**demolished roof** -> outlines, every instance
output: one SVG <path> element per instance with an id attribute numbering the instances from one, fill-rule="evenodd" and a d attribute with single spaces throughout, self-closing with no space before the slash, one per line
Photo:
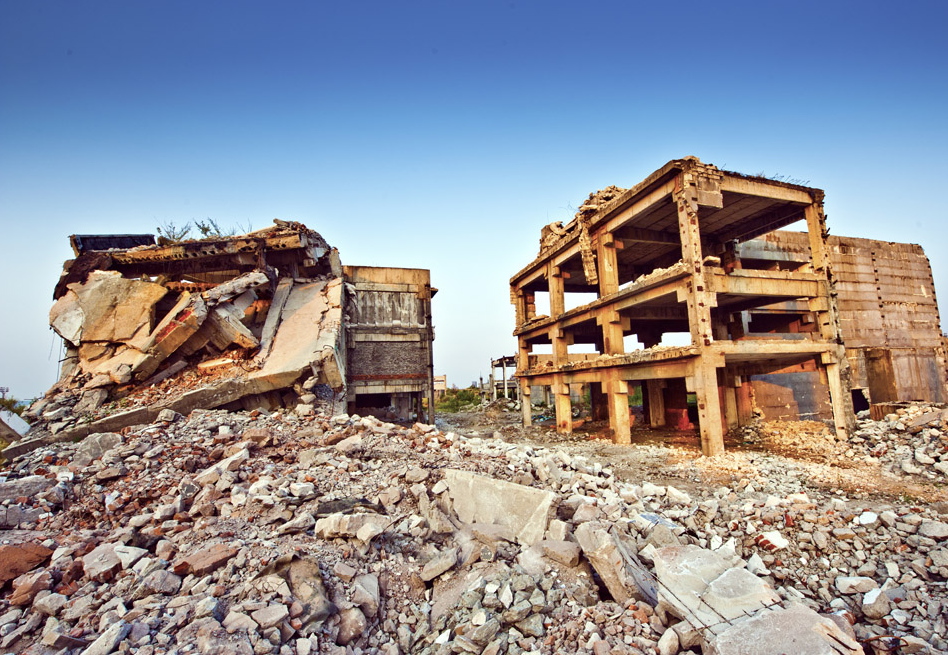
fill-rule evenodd
<path id="1" fill-rule="evenodd" d="M 10 447 L 7 457 L 52 440 L 65 440 L 153 420 L 163 408 L 185 413 L 197 408 L 283 406 L 321 384 L 327 386 L 321 397 L 331 405 L 344 397 L 345 369 L 343 318 L 343 273 L 338 254 L 318 233 L 301 224 L 276 220 L 272 227 L 238 236 L 103 249 L 107 246 L 139 241 L 141 235 L 71 236 L 78 258 L 66 262 L 54 295 L 49 324 L 63 339 L 67 348 L 59 382 L 27 412 L 37 423 L 26 442 Z"/>

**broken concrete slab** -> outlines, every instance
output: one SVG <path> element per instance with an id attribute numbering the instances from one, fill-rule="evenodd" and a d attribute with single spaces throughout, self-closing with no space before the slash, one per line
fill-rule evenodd
<path id="1" fill-rule="evenodd" d="M 0 410 L 0 438 L 10 442 L 16 441 L 24 436 L 28 431 L 30 427 L 28 423 L 15 413 L 4 410 Z"/>
<path id="2" fill-rule="evenodd" d="M 782 655 L 786 653 L 805 653 L 809 655 L 862 655 L 863 650 L 860 644 L 844 632 L 831 620 L 802 605 L 795 604 L 787 608 L 776 608 L 762 611 L 753 617 L 735 623 L 710 640 L 704 650 L 705 655 Z"/>
<path id="3" fill-rule="evenodd" d="M 334 388 L 341 388 L 345 378 L 345 368 L 342 357 L 342 282 L 341 277 L 327 281 L 314 281 L 293 286 L 280 315 L 279 328 L 273 341 L 270 352 L 262 368 L 250 376 L 253 380 L 262 379 L 285 387 L 285 380 L 294 381 L 309 370 L 321 380 Z"/>
<path id="4" fill-rule="evenodd" d="M 34 475 L 4 482 L 0 482 L 0 503 L 14 500 L 19 497 L 34 497 L 45 491 L 56 484 L 56 480 L 48 478 L 42 475 Z"/>
<path id="5" fill-rule="evenodd" d="M 167 294 L 167 289 L 159 284 L 124 278 L 118 271 L 92 271 L 84 284 L 70 284 L 68 292 L 57 300 L 50 312 L 50 325 L 66 340 L 78 347 L 81 341 L 92 342 L 119 342 L 126 341 L 151 330 L 154 319 L 154 305 Z"/>
<path id="6" fill-rule="evenodd" d="M 494 523 L 510 528 L 520 544 L 531 546 L 542 540 L 551 516 L 556 495 L 551 492 L 537 489 L 460 470 L 446 469 L 443 474 L 454 511 L 460 520 L 466 523 Z"/>
<path id="7" fill-rule="evenodd" d="M 99 458 L 109 450 L 122 442 L 122 438 L 120 434 L 112 432 L 106 432 L 102 433 L 94 433 L 86 436 L 80 444 L 75 456 L 73 457 L 72 464 L 78 467 L 85 467 L 93 461 Z"/>
<path id="8" fill-rule="evenodd" d="M 199 295 L 193 295 L 186 291 L 181 294 L 177 303 L 146 338 L 134 344 L 144 355 L 132 368 L 136 380 L 143 380 L 155 372 L 160 364 L 191 337 L 200 328 L 207 316 L 208 310 L 206 303 Z"/>
<path id="9" fill-rule="evenodd" d="M 615 601 L 623 604 L 632 598 L 654 602 L 656 594 L 647 572 L 632 559 L 630 553 L 633 543 L 623 544 L 617 532 L 610 529 L 608 524 L 601 522 L 586 522 L 577 527 L 574 534 L 586 557 L 598 574 Z"/>

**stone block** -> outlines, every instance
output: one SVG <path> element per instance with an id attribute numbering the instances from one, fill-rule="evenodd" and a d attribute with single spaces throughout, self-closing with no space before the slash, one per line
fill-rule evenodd
<path id="1" fill-rule="evenodd" d="M 505 526 L 511 530 L 522 545 L 534 545 L 544 537 L 556 497 L 554 493 L 537 489 L 460 470 L 446 469 L 444 476 L 455 513 L 465 523 L 491 523 Z"/>

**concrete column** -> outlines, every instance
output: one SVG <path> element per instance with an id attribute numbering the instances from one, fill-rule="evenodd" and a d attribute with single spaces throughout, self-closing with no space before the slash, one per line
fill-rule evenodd
<path id="1" fill-rule="evenodd" d="M 567 434 L 571 434 L 572 430 L 572 425 L 571 406 L 569 385 L 564 382 L 562 376 L 557 376 L 558 381 L 554 383 L 553 391 L 555 399 L 555 409 L 557 429 L 557 433 Z"/>
<path id="2" fill-rule="evenodd" d="M 593 420 L 597 421 L 604 420 L 608 420 L 609 416 L 606 395 L 603 391 L 603 383 L 594 382 L 590 384 L 591 415 Z"/>
<path id="3" fill-rule="evenodd" d="M 531 390 L 529 383 L 525 380 L 520 380 L 520 396 L 521 406 L 522 424 L 525 428 L 532 424 Z"/>
<path id="4" fill-rule="evenodd" d="M 668 379 L 663 390 L 665 413 L 665 422 L 668 428 L 678 430 L 693 430 L 694 426 L 688 417 L 687 390 L 684 379 L 680 378 Z"/>
<path id="5" fill-rule="evenodd" d="M 826 364 L 826 372 L 833 412 L 834 424 L 837 438 L 844 440 L 848 438 L 847 412 L 852 413 L 852 405 L 851 392 L 846 391 L 841 379 L 840 364 L 837 362 Z"/>
<path id="6" fill-rule="evenodd" d="M 725 373 L 725 377 L 726 383 L 723 390 L 724 398 L 725 421 L 728 429 L 734 429 L 740 426 L 740 419 L 737 400 L 737 391 L 736 386 L 740 386 L 732 375 Z"/>
<path id="7" fill-rule="evenodd" d="M 715 456 L 724 452 L 722 415 L 721 411 L 716 368 L 709 364 L 699 363 L 695 368 L 694 385 L 698 410 L 702 452 L 706 456 Z"/>
<path id="8" fill-rule="evenodd" d="M 626 381 L 615 378 L 607 382 L 608 386 L 607 390 L 610 424 L 613 434 L 613 442 L 619 444 L 631 444 L 630 432 L 631 422 L 628 401 L 628 385 Z"/>
<path id="9" fill-rule="evenodd" d="M 652 379 L 644 382 L 643 397 L 647 395 L 648 415 L 649 425 L 653 428 L 662 427 L 666 425 L 665 406 L 663 388 L 665 385 L 663 380 Z"/>
<path id="10" fill-rule="evenodd" d="M 502 358 L 501 360 L 502 364 L 502 375 L 504 398 L 508 400 L 507 378 L 506 373 L 507 369 L 506 360 Z"/>
<path id="11" fill-rule="evenodd" d="M 716 304 L 716 295 L 705 288 L 704 270 L 698 212 L 699 204 L 695 176 L 687 170 L 682 172 L 676 180 L 676 188 L 673 194 L 676 201 L 683 260 L 687 265 L 691 279 L 685 294 L 692 344 L 698 347 L 699 359 L 696 365 L 693 382 L 698 404 L 702 450 L 705 455 L 715 455 L 724 452 L 723 431 L 716 370 L 710 361 L 711 354 L 708 350 L 714 340 L 711 312 L 711 307 Z"/>
<path id="12" fill-rule="evenodd" d="M 550 300 L 550 309 L 551 317 L 556 318 L 565 312 L 565 294 L 563 274 L 557 266 L 553 266 L 551 262 L 549 266 L 548 279 L 548 284 Z"/>
<path id="13" fill-rule="evenodd" d="M 609 295 L 618 291 L 619 285 L 617 255 L 616 248 L 617 244 L 611 232 L 600 235 L 597 251 L 598 259 L 599 294 L 600 298 Z"/>

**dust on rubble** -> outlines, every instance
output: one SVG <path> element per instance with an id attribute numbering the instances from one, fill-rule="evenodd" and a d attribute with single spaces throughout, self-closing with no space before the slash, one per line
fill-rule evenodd
<path id="1" fill-rule="evenodd" d="M 732 435 L 727 455 L 701 459 L 695 434 L 638 430 L 634 446 L 613 446 L 602 423 L 584 422 L 573 435 L 558 435 L 541 413 L 532 428 L 522 429 L 516 403 L 499 401 L 472 411 L 439 415 L 436 425 L 387 423 L 372 417 L 259 411 L 196 410 L 184 417 L 167 409 L 155 422 L 40 448 L 9 461 L 0 482 L 0 520 L 7 527 L 1 547 L 0 646 L 7 653 L 278 653 L 282 655 L 395 653 L 731 653 L 753 633 L 767 653 L 778 652 L 780 634 L 801 635 L 800 649 L 809 653 L 916 652 L 947 653 L 948 505 L 944 501 L 944 415 L 938 407 L 914 406 L 878 422 L 863 417 L 850 441 L 838 442 L 814 424 L 761 424 Z"/>

